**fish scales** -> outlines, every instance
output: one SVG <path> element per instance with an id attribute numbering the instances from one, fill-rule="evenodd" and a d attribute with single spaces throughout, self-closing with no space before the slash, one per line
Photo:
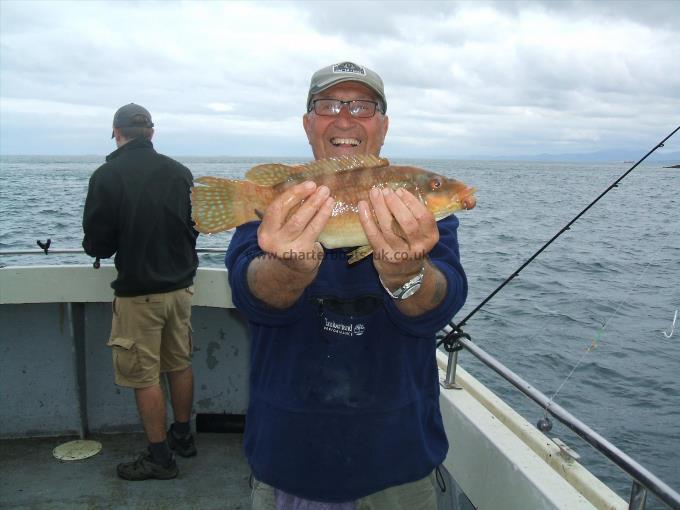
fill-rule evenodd
<path id="1" fill-rule="evenodd" d="M 322 176 L 316 181 L 318 185 L 326 185 L 329 189 L 336 202 L 332 214 L 320 238 L 320 242 L 327 248 L 333 248 L 366 245 L 367 241 L 358 217 L 358 203 L 362 200 L 370 203 L 369 198 L 369 193 L 372 188 L 389 188 L 393 190 L 400 188 L 405 188 L 417 197 L 421 194 L 414 176 L 414 167 L 387 166 L 381 167 L 366 168 Z"/>

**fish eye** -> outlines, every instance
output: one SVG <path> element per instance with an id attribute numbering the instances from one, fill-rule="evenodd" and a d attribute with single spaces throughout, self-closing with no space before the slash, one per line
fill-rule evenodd
<path id="1" fill-rule="evenodd" d="M 441 179 L 435 177 L 430 180 L 430 188 L 433 190 L 435 190 L 441 187 L 442 183 Z"/>

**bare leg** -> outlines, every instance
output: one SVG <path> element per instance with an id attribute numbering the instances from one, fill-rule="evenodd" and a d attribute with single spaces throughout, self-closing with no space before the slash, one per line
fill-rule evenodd
<path id="1" fill-rule="evenodd" d="M 166 437 L 165 397 L 159 384 L 150 387 L 140 388 L 135 388 L 135 393 L 138 409 L 147 438 L 150 443 L 158 443 L 164 441 Z"/>
<path id="2" fill-rule="evenodd" d="M 170 390 L 175 421 L 182 422 L 187 422 L 190 420 L 193 401 L 193 374 L 191 366 L 185 369 L 177 371 L 167 372 L 167 375 L 170 386 Z"/>

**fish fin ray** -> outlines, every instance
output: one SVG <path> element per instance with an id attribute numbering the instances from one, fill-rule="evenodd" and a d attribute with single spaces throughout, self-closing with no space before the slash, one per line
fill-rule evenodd
<path id="1" fill-rule="evenodd" d="M 256 220 L 257 216 L 252 211 L 252 206 L 247 199 L 249 188 L 255 185 L 246 181 L 233 180 L 207 176 L 194 179 L 195 186 L 191 190 L 192 216 L 195 229 L 201 233 L 208 234 L 229 230 L 249 221 Z"/>
<path id="2" fill-rule="evenodd" d="M 295 167 L 301 169 L 299 176 L 307 179 L 311 179 L 317 176 L 331 174 L 365 168 L 374 168 L 388 166 L 390 162 L 385 158 L 381 158 L 374 155 L 353 155 L 351 156 L 346 156 L 317 160 Z"/>
<path id="3" fill-rule="evenodd" d="M 263 186 L 273 186 L 291 179 L 291 177 L 300 173 L 299 167 L 276 163 L 268 163 L 252 167 L 245 175 L 246 179 L 256 184 Z"/>
<path id="4" fill-rule="evenodd" d="M 273 186 L 289 180 L 300 182 L 307 180 L 314 180 L 314 177 L 365 168 L 389 166 L 389 160 L 373 155 L 355 155 L 317 160 L 304 164 L 292 166 L 281 164 L 266 164 L 258 165 L 250 169 L 246 174 L 247 179 L 259 185 Z"/>
<path id="5" fill-rule="evenodd" d="M 369 244 L 364 246 L 360 246 L 356 248 L 348 253 L 348 264 L 353 264 L 365 258 L 373 253 L 373 249 Z"/>

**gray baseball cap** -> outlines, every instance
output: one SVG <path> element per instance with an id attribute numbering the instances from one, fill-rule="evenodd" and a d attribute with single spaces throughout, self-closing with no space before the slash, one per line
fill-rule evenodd
<path id="1" fill-rule="evenodd" d="M 365 67 L 352 62 L 346 61 L 323 68 L 315 72 L 312 76 L 307 101 L 307 110 L 310 110 L 312 97 L 317 94 L 338 83 L 350 81 L 355 81 L 364 84 L 377 93 L 382 102 L 384 112 L 386 112 L 387 104 L 384 89 L 383 81 L 377 73 Z"/>
<path id="2" fill-rule="evenodd" d="M 147 109 L 134 103 L 131 103 L 119 108 L 114 115 L 113 124 L 113 128 L 130 127 L 145 127 L 150 128 L 154 126 L 150 113 Z M 114 136 L 112 132 L 112 139 Z"/>

